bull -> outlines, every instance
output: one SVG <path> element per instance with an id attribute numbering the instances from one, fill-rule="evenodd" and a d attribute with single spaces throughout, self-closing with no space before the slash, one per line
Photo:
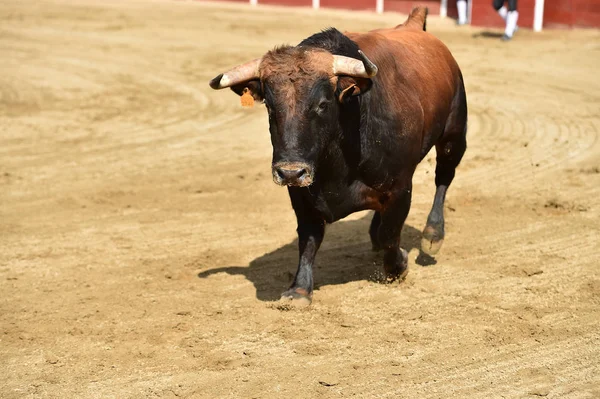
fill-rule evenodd
<path id="1" fill-rule="evenodd" d="M 274 182 L 287 188 L 297 219 L 299 261 L 294 281 L 281 297 L 311 303 L 313 291 L 313 264 L 325 232 L 325 226 L 360 210 L 375 210 L 369 230 L 373 250 L 383 250 L 383 266 L 388 280 L 403 279 L 407 274 L 408 254 L 400 245 L 401 231 L 411 205 L 412 179 L 416 167 L 432 147 L 436 147 L 435 195 L 422 237 L 421 250 L 435 256 L 444 241 L 444 204 L 446 193 L 466 149 L 467 103 L 462 72 L 447 47 L 426 30 L 427 8 L 415 8 L 404 23 L 393 28 L 375 30 L 365 33 L 342 33 L 333 28 L 312 35 L 296 46 L 284 46 L 273 49 L 260 58 L 238 66 L 211 79 L 210 86 L 214 89 L 230 88 L 236 93 L 264 103 L 268 112 L 270 136 L 273 148 L 272 173 Z"/>

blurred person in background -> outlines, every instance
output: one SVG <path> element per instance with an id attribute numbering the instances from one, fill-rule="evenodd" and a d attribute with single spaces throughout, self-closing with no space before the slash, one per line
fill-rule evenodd
<path id="1" fill-rule="evenodd" d="M 501 40 L 506 41 L 511 40 L 514 34 L 518 28 L 517 25 L 518 17 L 517 4 L 517 0 L 508 0 L 508 9 L 504 4 L 506 0 L 493 0 L 493 6 L 501 17 L 502 17 L 506 24 L 504 35 L 502 36 Z"/>
<path id="2" fill-rule="evenodd" d="M 458 16 L 457 25 L 466 25 L 467 23 L 467 0 L 457 0 L 457 6 Z"/>

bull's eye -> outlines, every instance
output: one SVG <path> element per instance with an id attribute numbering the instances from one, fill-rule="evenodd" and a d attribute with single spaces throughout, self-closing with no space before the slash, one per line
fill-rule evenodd
<path id="1" fill-rule="evenodd" d="M 323 112 L 326 111 L 329 105 L 329 102 L 325 100 L 323 100 L 318 104 L 317 109 L 319 112 Z"/>

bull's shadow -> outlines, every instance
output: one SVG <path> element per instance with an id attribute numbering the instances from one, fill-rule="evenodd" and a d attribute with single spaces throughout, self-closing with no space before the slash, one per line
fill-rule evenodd
<path id="1" fill-rule="evenodd" d="M 317 255 L 314 271 L 314 285 L 315 290 L 322 286 L 334 284 L 343 284 L 348 282 L 362 280 L 381 281 L 383 266 L 383 252 L 372 252 L 368 231 L 373 212 L 358 220 L 340 221 L 327 227 L 324 241 Z M 292 281 L 297 268 L 298 256 L 298 239 L 294 241 L 255 259 L 247 267 L 239 266 L 230 266 L 207 270 L 199 273 L 198 278 L 205 278 L 217 273 L 227 273 L 231 275 L 243 275 L 255 285 L 257 299 L 265 301 L 271 301 L 279 299 L 282 292 L 288 288 Z M 410 252 L 413 248 L 420 248 L 421 232 L 413 227 L 405 224 L 401 235 L 401 246 Z M 420 252 L 416 263 L 425 266 L 436 263 L 434 259 Z"/>

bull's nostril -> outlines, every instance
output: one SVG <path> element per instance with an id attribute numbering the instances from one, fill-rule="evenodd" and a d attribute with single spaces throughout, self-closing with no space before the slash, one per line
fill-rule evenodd
<path id="1" fill-rule="evenodd" d="M 298 179 L 302 178 L 306 173 L 307 175 L 307 170 L 304 168 L 303 168 L 296 171 L 296 178 Z"/>
<path id="2" fill-rule="evenodd" d="M 275 169 L 278 176 L 279 176 L 281 180 L 285 180 L 287 178 L 286 174 L 283 169 L 277 168 Z"/>

